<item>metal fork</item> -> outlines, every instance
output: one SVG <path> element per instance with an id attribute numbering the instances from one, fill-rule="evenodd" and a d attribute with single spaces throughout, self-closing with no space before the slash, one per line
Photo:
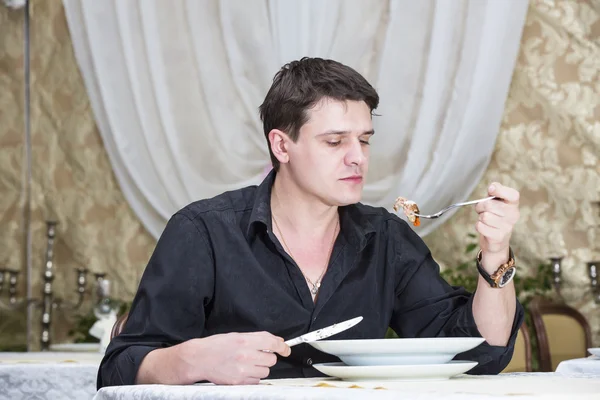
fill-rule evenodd
<path id="1" fill-rule="evenodd" d="M 475 204 L 486 201 L 496 199 L 500 199 L 499 197 L 493 196 L 484 198 L 460 203 L 456 203 L 449 206 L 434 214 L 429 215 L 425 215 L 416 213 L 411 214 L 421 218 L 434 219 L 438 218 L 445 213 L 451 209 L 463 206 Z"/>

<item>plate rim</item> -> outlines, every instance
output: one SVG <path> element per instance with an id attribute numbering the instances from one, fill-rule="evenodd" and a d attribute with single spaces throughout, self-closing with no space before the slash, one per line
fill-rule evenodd
<path id="1" fill-rule="evenodd" d="M 432 355 L 430 354 L 456 355 L 473 349 L 485 342 L 485 338 L 481 337 L 444 337 L 440 338 L 391 338 L 369 339 L 321 340 L 309 342 L 312 347 L 322 352 L 334 355 L 338 357 L 343 356 L 373 355 L 380 354 L 395 355 L 399 357 L 410 354 Z"/>
<path id="2" fill-rule="evenodd" d="M 454 360 L 448 363 L 440 364 L 398 365 L 382 365 L 350 366 L 343 363 L 334 362 L 313 364 L 316 370 L 328 377 L 345 381 L 415 381 L 446 380 L 467 373 L 477 366 L 480 362 L 467 360 Z"/>
<path id="3" fill-rule="evenodd" d="M 432 341 L 430 340 L 439 341 L 475 341 L 479 340 L 481 342 L 485 341 L 485 337 L 420 337 L 418 338 L 377 338 L 355 339 L 335 339 L 331 340 L 325 339 L 309 342 L 310 343 L 316 343 L 320 342 L 331 343 L 340 343 L 358 341 L 387 342 L 412 341 Z"/>
<path id="4" fill-rule="evenodd" d="M 460 365 L 473 364 L 473 368 L 474 367 L 479 364 L 477 361 L 465 360 L 452 360 L 446 363 L 424 364 L 405 364 L 383 365 L 366 365 L 362 366 L 354 365 L 348 365 L 342 362 L 337 362 L 319 363 L 313 364 L 313 367 L 319 366 L 334 367 L 341 367 L 344 369 L 359 369 L 369 368 L 373 369 L 378 368 L 395 368 L 399 367 L 406 368 L 420 368 L 445 367 L 449 365 Z"/>

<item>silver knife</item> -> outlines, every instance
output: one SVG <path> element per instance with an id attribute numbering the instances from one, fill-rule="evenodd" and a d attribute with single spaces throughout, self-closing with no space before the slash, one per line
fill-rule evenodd
<path id="1" fill-rule="evenodd" d="M 349 320 L 334 324 L 333 325 L 310 332 L 289 340 L 284 342 L 290 347 L 302 343 L 312 342 L 326 338 L 346 330 L 354 326 L 362 321 L 363 317 L 361 316 Z"/>

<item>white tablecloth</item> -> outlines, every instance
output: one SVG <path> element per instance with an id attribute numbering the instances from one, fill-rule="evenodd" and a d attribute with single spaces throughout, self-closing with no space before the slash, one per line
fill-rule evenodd
<path id="1" fill-rule="evenodd" d="M 96 393 L 96 381 L 98 368 L 102 355 L 97 353 L 48 352 L 40 353 L 32 352 L 28 353 L 0 353 L 0 400 L 50 399 L 54 400 L 89 399 L 93 398 Z"/>
<path id="2" fill-rule="evenodd" d="M 579 373 L 585 373 L 596 374 L 600 375 L 600 357 L 594 356 L 589 356 L 591 357 L 563 361 L 557 366 L 556 371 L 558 373 L 574 374 Z"/>
<path id="3" fill-rule="evenodd" d="M 160 400 L 176 399 L 180 400 L 215 399 L 341 399 L 345 400 L 360 399 L 413 399 L 422 400 L 441 399 L 445 400 L 498 399 L 504 397 L 508 399 L 570 399 L 600 399 L 600 375 L 584 374 L 573 376 L 555 373 L 516 373 L 493 376 L 472 376 L 464 375 L 445 381 L 411 382 L 371 382 L 347 382 L 331 379 L 296 379 L 264 381 L 259 385 L 230 387 L 210 385 L 177 386 L 157 385 L 149 385 L 110 387 L 101 389 L 93 400 L 129 400 L 133 399 Z"/>

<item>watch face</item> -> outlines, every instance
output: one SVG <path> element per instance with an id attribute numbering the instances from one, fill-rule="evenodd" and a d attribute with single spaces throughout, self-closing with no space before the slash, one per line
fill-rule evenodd
<path id="1" fill-rule="evenodd" d="M 513 278 L 514 277 L 516 272 L 516 268 L 512 267 L 507 270 L 502 276 L 498 285 L 499 287 L 503 287 L 509 283 Z"/>

